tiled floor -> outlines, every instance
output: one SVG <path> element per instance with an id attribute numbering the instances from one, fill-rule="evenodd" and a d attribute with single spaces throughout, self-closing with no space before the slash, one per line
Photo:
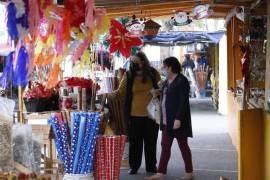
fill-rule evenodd
<path id="1" fill-rule="evenodd" d="M 211 101 L 206 99 L 197 100 L 193 99 L 191 101 L 192 119 L 194 138 L 190 139 L 189 142 L 192 151 L 193 157 L 195 180 L 219 180 L 219 177 L 222 176 L 229 178 L 229 180 L 237 180 L 237 154 L 235 148 L 232 146 L 230 138 L 227 131 L 226 117 L 217 114 L 215 110 L 212 107 Z M 168 176 L 165 178 L 168 180 L 180 180 L 184 173 L 184 167 L 180 151 L 175 141 L 172 148 L 172 153 L 168 168 Z M 128 175 L 127 170 L 122 170 L 120 180 L 142 180 L 146 176 L 143 163 L 140 170 L 138 175 L 132 176 Z M 159 157 L 161 148 L 160 145 L 160 139 L 159 137 L 158 148 L 158 152 L 157 156 L 159 160 Z"/>

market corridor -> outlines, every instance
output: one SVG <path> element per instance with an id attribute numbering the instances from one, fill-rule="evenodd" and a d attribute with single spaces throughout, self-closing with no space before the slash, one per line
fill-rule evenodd
<path id="1" fill-rule="evenodd" d="M 192 99 L 191 102 L 192 119 L 194 138 L 189 140 L 189 142 L 192 152 L 193 156 L 194 170 L 195 180 L 219 180 L 219 177 L 222 176 L 226 177 L 230 180 L 237 180 L 237 153 L 235 147 L 232 145 L 231 140 L 227 132 L 227 125 L 225 116 L 218 115 L 216 111 L 214 110 L 210 99 Z M 182 161 L 181 155 L 176 141 L 175 140 L 172 149 L 172 153 L 168 168 L 168 173 L 167 180 L 179 180 L 184 174 L 184 165 Z M 138 175 L 132 176 L 128 175 L 127 170 L 121 170 L 121 180 L 139 180 L 144 179 L 145 175 L 144 165 L 144 161 Z M 159 136 L 158 145 L 158 153 L 157 157 L 159 158 L 161 148 L 160 145 L 160 138 Z"/>

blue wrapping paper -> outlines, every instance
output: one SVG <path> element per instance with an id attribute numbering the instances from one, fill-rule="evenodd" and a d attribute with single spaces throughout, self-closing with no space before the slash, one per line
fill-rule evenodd
<path id="1" fill-rule="evenodd" d="M 73 173 L 74 174 L 78 173 L 77 168 L 78 170 L 78 164 L 80 157 L 80 153 L 82 148 L 80 147 L 82 146 L 85 134 L 86 117 L 85 114 L 81 113 L 80 112 L 80 116 L 79 120 L 80 120 L 79 132 L 77 144 L 75 158 L 74 160 Z"/>
<path id="2" fill-rule="evenodd" d="M 56 116 L 51 116 L 48 120 L 48 122 L 52 127 L 54 131 L 54 140 L 57 150 L 59 157 L 62 162 L 64 162 L 64 157 L 63 148 L 61 133 L 60 124 L 59 126 L 58 120 Z"/>
<path id="3" fill-rule="evenodd" d="M 86 154 L 87 148 L 87 143 L 90 136 L 92 124 L 91 126 L 91 118 L 89 113 L 84 113 L 86 118 L 86 126 L 84 138 L 81 149 L 80 157 L 78 165 L 78 168 L 76 172 L 79 173 L 83 174 L 82 169 L 83 162 L 85 154 Z"/>
<path id="4" fill-rule="evenodd" d="M 73 172 L 73 169 L 77 168 L 73 166 L 75 165 L 75 159 L 77 143 L 78 139 L 79 132 L 80 120 L 80 115 L 79 113 L 75 113 L 74 116 L 71 117 L 75 119 L 71 119 L 71 124 L 72 130 L 71 128 L 72 133 L 71 138 L 71 150 L 70 157 L 71 155 L 70 160 L 70 172 Z"/>
<path id="5" fill-rule="evenodd" d="M 70 163 L 70 155 L 68 145 L 68 137 L 67 139 L 68 133 L 66 121 L 65 123 L 63 120 L 62 125 L 62 131 L 61 135 L 63 146 L 63 150 L 64 162 L 63 160 L 64 164 L 64 169 L 66 173 L 72 173 L 68 170 L 71 170 L 69 169 Z"/>
<path id="6" fill-rule="evenodd" d="M 71 112 L 71 130 L 70 128 L 71 143 L 70 151 L 69 152 L 68 140 L 67 125 L 63 120 L 61 128 L 58 121 L 57 116 L 51 116 L 48 120 L 49 123 L 53 128 L 55 136 L 55 142 L 57 150 L 60 160 L 64 163 L 64 167 L 65 173 L 71 174 L 82 174 L 93 173 L 94 156 L 96 144 L 96 137 L 99 129 L 100 117 L 99 113 L 89 113 L 83 112 L 77 113 Z"/>
<path id="7" fill-rule="evenodd" d="M 97 113 L 95 113 L 94 116 L 94 124 L 95 122 L 94 126 L 93 130 L 92 130 L 94 134 L 93 133 L 93 138 L 91 146 L 90 151 L 89 157 L 88 164 L 89 165 L 87 171 L 89 173 L 93 173 L 94 169 L 94 160 L 96 145 L 96 140 L 97 134 L 99 130 L 100 119 L 100 115 Z"/>
<path id="8" fill-rule="evenodd" d="M 93 113 L 92 115 L 91 113 L 91 120 L 93 123 L 91 130 L 90 136 L 87 145 L 87 151 L 85 155 L 84 160 L 82 167 L 83 167 L 81 172 L 90 173 L 92 173 L 93 167 L 93 159 L 95 146 L 95 142 L 97 131 L 98 126 L 99 122 L 99 116 L 97 116 L 97 113 Z"/>

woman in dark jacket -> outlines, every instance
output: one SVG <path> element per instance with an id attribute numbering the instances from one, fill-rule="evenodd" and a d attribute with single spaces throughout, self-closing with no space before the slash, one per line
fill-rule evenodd
<path id="1" fill-rule="evenodd" d="M 161 140 L 162 149 L 158 171 L 158 173 L 146 179 L 164 179 L 167 169 L 168 162 L 170 158 L 171 152 L 171 148 L 174 138 L 176 138 L 184 160 L 186 173 L 182 179 L 187 180 L 193 178 L 193 172 L 192 157 L 190 149 L 188 143 L 188 137 L 192 137 L 192 130 L 190 109 L 189 98 L 189 89 L 190 91 L 189 83 L 185 76 L 181 74 L 181 66 L 178 60 L 174 57 L 170 57 L 165 59 L 163 63 L 163 73 L 167 78 L 167 79 L 162 89 L 161 98 L 161 120 L 160 127 L 162 131 L 162 142 Z"/>

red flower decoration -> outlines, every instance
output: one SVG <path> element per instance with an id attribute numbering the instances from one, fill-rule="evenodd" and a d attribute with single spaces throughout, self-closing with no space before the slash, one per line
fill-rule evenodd
<path id="1" fill-rule="evenodd" d="M 111 22 L 110 37 L 108 41 L 111 43 L 109 49 L 110 53 L 115 53 L 113 52 L 119 51 L 123 56 L 127 58 L 130 57 L 132 47 L 136 47 L 141 45 L 142 44 L 142 40 L 140 38 L 136 37 L 131 37 L 127 36 L 128 31 L 129 32 L 121 23 L 116 20 L 111 20 Z"/>

